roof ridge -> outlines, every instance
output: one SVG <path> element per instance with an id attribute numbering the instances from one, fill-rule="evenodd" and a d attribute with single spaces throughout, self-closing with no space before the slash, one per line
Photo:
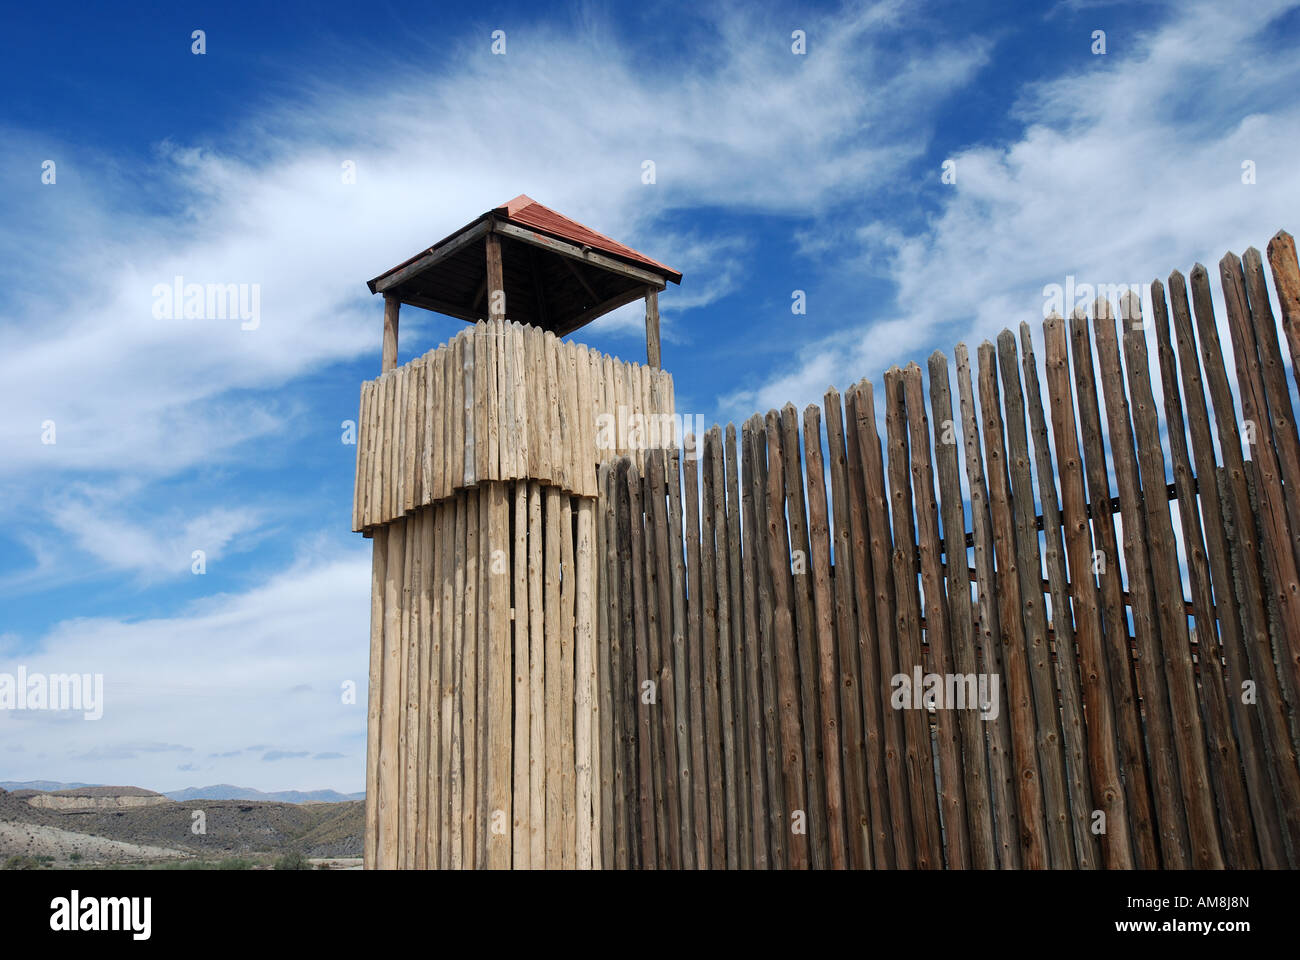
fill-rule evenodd
<path id="1" fill-rule="evenodd" d="M 535 204 L 540 206 L 537 202 L 527 195 L 522 193 L 494 209 L 501 210 L 505 210 L 508 217 L 513 216 L 522 209 Z"/>
<path id="2" fill-rule="evenodd" d="M 679 272 L 621 242 L 525 195 L 521 194 L 506 204 L 495 208 L 496 212 L 504 210 L 506 218 L 535 229 L 540 229 L 555 233 L 581 245 L 598 247 L 606 252 L 665 271 L 680 278 Z M 576 233 L 589 234 L 592 242 Z M 532 216 L 519 217 L 527 210 Z M 519 206 L 519 200 L 527 202 Z"/>

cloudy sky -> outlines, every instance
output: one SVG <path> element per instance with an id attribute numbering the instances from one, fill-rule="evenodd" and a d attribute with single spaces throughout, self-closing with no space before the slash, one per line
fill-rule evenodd
<path id="1" fill-rule="evenodd" d="M 378 373 L 382 307 L 363 282 L 521 192 L 682 270 L 685 281 L 662 296 L 665 366 L 675 374 L 678 410 L 722 422 L 777 405 L 818 401 L 824 390 L 1042 316 L 1046 284 L 1141 283 L 1300 228 L 1298 11 L 1291 2 L 1110 4 L 1071 0 L 1049 5 L 922 3 L 758 5 L 498 4 L 138 4 L 130 16 L 111 10 L 10 4 L 0 45 L 0 669 L 104 674 L 104 717 L 0 710 L 0 777 L 130 784 L 161 790 L 225 781 L 264 789 L 363 789 L 370 543 L 349 532 L 355 448 L 341 441 L 362 380 Z M 259 285 L 260 324 L 156 316 L 154 287 L 185 281 Z M 644 356 L 642 318 L 633 305 L 579 332 L 585 343 L 628 359 Z M 410 308 L 402 315 L 402 361 L 443 342 L 460 323 Z M 791 314 L 792 291 L 806 291 L 807 315 Z M 793 31 L 805 31 L 806 53 L 792 52 Z"/>

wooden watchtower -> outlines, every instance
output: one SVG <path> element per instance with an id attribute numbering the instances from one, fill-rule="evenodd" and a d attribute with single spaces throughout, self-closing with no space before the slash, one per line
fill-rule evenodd
<path id="1" fill-rule="evenodd" d="M 365 856 L 366 868 L 600 867 L 598 784 L 601 773 L 593 681 L 600 549 L 596 510 L 598 465 L 613 458 L 643 454 L 615 425 L 633 416 L 674 416 L 673 380 L 660 367 L 658 292 L 681 273 L 521 195 L 368 282 L 370 291 L 385 296 L 381 376 L 362 385 L 353 529 L 373 538 Z M 628 363 L 560 338 L 636 298 L 646 301 L 647 364 Z M 405 303 L 472 323 L 450 341 L 399 367 L 397 361 L 399 309 Z"/>

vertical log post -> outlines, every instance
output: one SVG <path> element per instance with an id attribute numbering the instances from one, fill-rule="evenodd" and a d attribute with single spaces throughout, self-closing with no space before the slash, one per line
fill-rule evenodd
<path id="1" fill-rule="evenodd" d="M 397 364 L 398 324 L 400 301 L 394 296 L 384 294 L 384 319 L 381 362 L 381 373 L 385 373 L 395 368 Z"/>
<path id="2" fill-rule="evenodd" d="M 659 314 L 657 297 L 658 291 L 653 288 L 647 288 L 645 296 L 645 316 L 647 351 L 647 365 L 654 369 L 660 369 L 661 361 L 659 321 Z"/>
<path id="3" fill-rule="evenodd" d="M 486 238 L 486 285 L 489 319 L 504 319 L 506 310 L 500 240 L 496 233 L 487 233 Z"/>

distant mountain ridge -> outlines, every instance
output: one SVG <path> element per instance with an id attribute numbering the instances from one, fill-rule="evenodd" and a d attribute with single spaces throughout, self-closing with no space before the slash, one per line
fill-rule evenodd
<path id="1" fill-rule="evenodd" d="M 203 787 L 192 787 L 164 793 L 171 799 L 177 801 L 187 801 L 203 799 L 220 800 L 247 800 L 292 803 L 330 803 L 365 799 L 365 792 L 344 794 L 329 789 L 310 791 L 287 791 L 265 792 L 253 788 L 241 787 L 229 784 L 217 784 Z"/>
<path id="2" fill-rule="evenodd" d="M 12 791 L 21 790 L 54 791 L 83 788 L 100 785 L 95 784 L 68 782 L 70 783 L 42 780 L 32 781 L 0 781 L 0 789 Z"/>
<path id="3" fill-rule="evenodd" d="M 288 803 L 327 803 L 360 800 L 364 799 L 364 792 L 345 794 L 333 790 L 297 791 L 293 790 L 269 792 L 227 784 L 218 784 L 201 787 L 191 787 L 162 794 L 173 801 L 212 800 L 246 800 Z M 0 789 L 12 791 L 21 790 L 33 790 L 47 792 L 74 790 L 102 786 L 91 784 L 37 780 L 33 781 L 0 781 Z"/>

